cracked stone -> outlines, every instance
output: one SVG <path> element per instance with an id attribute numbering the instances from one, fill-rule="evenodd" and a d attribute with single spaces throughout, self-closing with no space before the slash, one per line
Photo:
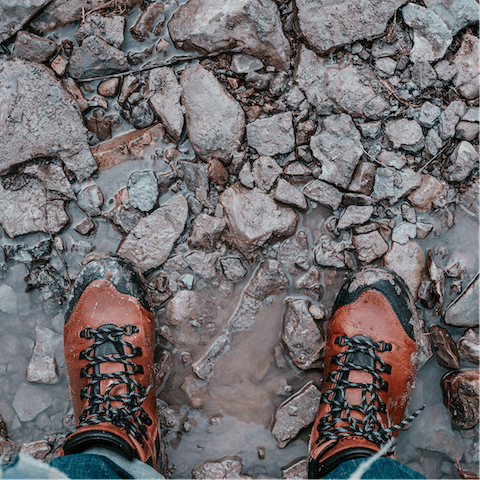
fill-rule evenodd
<path id="1" fill-rule="evenodd" d="M 392 236 L 392 241 L 396 242 L 402 245 L 406 244 L 410 239 L 416 237 L 417 229 L 416 224 L 408 222 L 404 222 L 393 229 Z"/>
<path id="2" fill-rule="evenodd" d="M 426 0 L 425 4 L 428 9 L 436 13 L 446 24 L 448 28 L 452 31 L 452 35 L 456 35 L 464 27 L 478 22 L 479 10 L 478 3 L 474 0 L 455 0 L 446 2 L 445 0 Z"/>
<path id="3" fill-rule="evenodd" d="M 282 340 L 292 361 L 299 369 L 304 370 L 312 368 L 318 368 L 322 366 L 322 354 L 325 342 L 322 332 L 309 311 L 310 301 L 303 299 L 287 299 L 285 302 L 285 307 L 283 315 Z"/>
<path id="4" fill-rule="evenodd" d="M 145 212 L 151 211 L 157 202 L 159 193 L 157 179 L 153 171 L 148 170 L 141 172 L 133 172 L 129 177 L 127 185 L 129 197 L 129 202 L 131 206 Z"/>
<path id="5" fill-rule="evenodd" d="M 21 383 L 15 395 L 12 405 L 21 422 L 27 422 L 35 419 L 36 416 L 51 406 L 54 400 L 52 392 L 40 390 L 38 386 L 31 384 Z"/>
<path id="6" fill-rule="evenodd" d="M 161 120 L 167 131 L 175 140 L 179 140 L 183 131 L 184 121 L 184 112 L 185 108 L 181 105 L 182 90 L 172 69 L 167 67 L 150 70 L 147 86 L 147 97 L 152 108 L 156 116 Z"/>
<path id="7" fill-rule="evenodd" d="M 300 216 L 292 208 L 278 204 L 267 195 L 256 189 L 249 190 L 238 182 L 224 191 L 219 201 L 223 205 L 227 219 L 228 233 L 231 242 L 248 258 L 254 256 L 257 248 L 273 241 L 291 236 L 295 231 Z"/>
<path id="8" fill-rule="evenodd" d="M 197 320 L 200 315 L 200 299 L 197 292 L 189 290 L 179 290 L 169 302 L 167 306 L 167 319 L 170 325 L 179 325 L 188 321 Z"/>
<path id="9" fill-rule="evenodd" d="M 90 185 L 85 188 L 78 194 L 77 199 L 77 206 L 90 216 L 97 216 L 101 215 L 101 208 L 104 202 L 104 197 L 102 192 L 97 185 Z"/>
<path id="10" fill-rule="evenodd" d="M 338 209 L 342 201 L 343 195 L 338 189 L 331 185 L 325 182 L 316 179 L 306 185 L 303 190 L 303 194 L 308 198 L 313 201 L 329 206 L 334 210 Z"/>
<path id="11" fill-rule="evenodd" d="M 282 168 L 278 164 L 273 158 L 266 156 L 261 156 L 256 160 L 255 160 L 252 166 L 252 175 L 254 179 L 256 187 L 260 190 L 266 193 L 270 190 L 276 181 L 279 176 L 282 172 Z"/>
<path id="12" fill-rule="evenodd" d="M 437 79 L 436 73 L 432 66 L 428 62 L 419 60 L 414 64 L 412 68 L 411 75 L 413 82 L 422 90 L 434 85 Z"/>
<path id="13" fill-rule="evenodd" d="M 445 54 L 452 41 L 452 35 L 446 24 L 436 13 L 417 4 L 409 3 L 402 11 L 405 23 L 414 29 L 414 45 L 410 53 L 410 60 L 414 63 L 420 60 L 431 62 L 442 58 Z"/>
<path id="14" fill-rule="evenodd" d="M 146 7 L 138 18 L 134 26 L 130 30 L 131 34 L 137 41 L 142 42 L 150 38 L 150 34 L 159 35 L 161 32 L 165 19 L 165 8 L 164 4 L 158 1 L 153 1 L 148 3 Z"/>
<path id="15" fill-rule="evenodd" d="M 417 152 L 424 147 L 424 138 L 422 130 L 419 124 L 415 121 L 402 118 L 398 120 L 393 120 L 387 123 L 385 128 L 385 132 L 390 141 L 392 142 L 395 149 L 402 148 L 408 151 Z"/>
<path id="16" fill-rule="evenodd" d="M 244 278 L 247 273 L 247 269 L 244 267 L 240 258 L 234 257 L 226 257 L 220 259 L 220 262 L 224 276 L 229 281 L 235 283 L 239 281 Z"/>
<path id="17" fill-rule="evenodd" d="M 354 243 L 358 259 L 363 263 L 367 264 L 374 260 L 383 256 L 388 250 L 388 245 L 378 231 L 376 230 L 369 233 L 353 236 L 353 243 Z"/>
<path id="18" fill-rule="evenodd" d="M 290 63 L 290 57 L 291 51 L 289 43 L 284 34 L 278 8 L 273 0 L 227 0 L 223 2 L 220 16 L 216 0 L 190 0 L 177 10 L 168 24 L 169 33 L 176 47 L 187 50 L 195 50 L 202 54 L 218 52 L 228 49 L 238 49 L 243 53 L 260 59 L 267 65 L 271 65 L 281 70 L 288 70 Z"/>
<path id="19" fill-rule="evenodd" d="M 272 430 L 273 436 L 277 439 L 277 448 L 285 448 L 288 443 L 295 438 L 300 431 L 312 423 L 315 419 L 319 407 L 321 394 L 317 387 L 311 382 L 309 382 L 279 407 L 275 413 L 275 421 Z"/>
<path id="20" fill-rule="evenodd" d="M 450 157 L 452 164 L 446 171 L 445 175 L 448 180 L 452 182 L 460 182 L 466 179 L 475 166 L 477 165 L 479 158 L 478 152 L 472 144 L 466 141 L 461 141 L 456 147 Z"/>
<path id="21" fill-rule="evenodd" d="M 120 50 L 124 40 L 125 17 L 118 15 L 113 15 L 103 16 L 97 12 L 93 12 L 84 19 L 86 20 L 81 23 L 74 36 L 78 44 L 81 45 L 84 39 L 90 36 L 94 35 L 101 39 L 106 41 L 110 45 Z"/>
<path id="22" fill-rule="evenodd" d="M 16 36 L 12 58 L 40 63 L 47 62 L 57 50 L 58 47 L 56 43 L 51 40 L 31 33 L 26 31 L 19 31 Z"/>
<path id="23" fill-rule="evenodd" d="M 316 110 L 318 115 L 330 115 L 334 110 L 348 114 L 354 117 L 360 117 L 365 120 L 370 119 L 374 120 L 390 110 L 390 106 L 383 94 L 384 89 L 370 67 L 364 64 L 362 67 L 346 62 L 334 65 L 327 65 L 326 60 L 304 46 L 300 45 L 294 76 L 296 83 Z"/>
<path id="24" fill-rule="evenodd" d="M 444 184 L 431 175 L 423 174 L 420 186 L 416 189 L 407 197 L 413 207 L 425 212 L 430 210 L 433 200 L 443 195 L 446 188 Z"/>
<path id="25" fill-rule="evenodd" d="M 185 259 L 190 267 L 198 276 L 207 280 L 214 278 L 216 275 L 216 271 L 215 267 L 219 257 L 219 252 L 212 253 L 208 253 L 201 251 L 195 251 L 186 256 Z"/>
<path id="26" fill-rule="evenodd" d="M 462 96 L 468 99 L 473 99 L 478 98 L 479 64 L 478 65 L 479 49 L 479 40 L 476 36 L 466 33 L 462 39 L 462 43 L 451 64 L 452 69 L 455 76 L 452 83 Z"/>
<path id="27" fill-rule="evenodd" d="M 293 151 L 295 144 L 294 132 L 291 112 L 286 112 L 262 119 L 259 119 L 247 125 L 247 140 L 249 145 L 257 150 L 258 154 L 272 156 L 278 154 L 285 154 Z"/>
<path id="28" fill-rule="evenodd" d="M 395 204 L 399 200 L 409 194 L 421 185 L 422 175 L 412 169 L 408 168 L 398 171 L 389 167 L 381 167 L 376 170 L 376 174 L 373 194 L 372 195 L 372 199 L 377 200 L 388 198 L 391 205 Z"/>
<path id="29" fill-rule="evenodd" d="M 182 194 L 178 194 L 173 197 L 164 205 L 158 208 L 146 217 L 140 220 L 130 232 L 118 249 L 118 254 L 126 257 L 136 263 L 139 268 L 142 272 L 158 267 L 166 261 L 171 251 L 174 244 L 184 229 L 188 214 L 188 208 L 186 199 Z"/>
<path id="30" fill-rule="evenodd" d="M 371 206 L 355 206 L 351 205 L 353 206 L 348 206 L 339 221 L 337 225 L 337 230 L 344 230 L 348 229 L 353 226 L 358 225 L 364 224 L 369 220 L 373 213 L 374 208 Z"/>
<path id="31" fill-rule="evenodd" d="M 466 112 L 466 107 L 465 103 L 459 100 L 457 100 L 450 103 L 445 110 L 441 114 L 439 123 L 440 137 L 444 140 L 454 137 L 456 127 L 460 120 Z"/>
<path id="32" fill-rule="evenodd" d="M 302 192 L 301 192 L 287 181 L 282 178 L 279 178 L 277 184 L 274 195 L 274 199 L 278 201 L 286 204 L 291 205 L 301 210 L 307 210 L 308 206 L 305 197 Z"/>
<path id="33" fill-rule="evenodd" d="M 441 113 L 440 107 L 429 102 L 425 102 L 420 109 L 418 120 L 419 123 L 423 126 L 430 128 L 434 125 Z"/>
<path id="34" fill-rule="evenodd" d="M 363 1 L 349 0 L 339 3 L 334 3 L 323 0 L 316 2 L 305 0 L 295 0 L 295 15 L 297 26 L 303 38 L 311 48 L 322 54 L 335 47 L 339 47 L 360 40 L 372 40 L 384 34 L 388 23 L 398 8 L 407 2 L 404 0 L 391 0 L 385 1 L 379 0 Z"/>
<path id="35" fill-rule="evenodd" d="M 74 49 L 69 64 L 69 74 L 75 79 L 82 79 L 103 76 L 128 70 L 128 62 L 125 53 L 118 49 L 110 45 L 105 41 L 93 35 L 84 39 L 81 46 Z"/>
<path id="36" fill-rule="evenodd" d="M 345 268 L 345 250 L 350 250 L 354 248 L 350 242 L 333 242 L 328 235 L 321 235 L 318 240 L 318 243 L 314 249 L 315 261 L 318 265 L 326 267 Z"/>
<path id="37" fill-rule="evenodd" d="M 245 125 L 245 116 L 241 107 L 218 81 L 213 74 L 205 69 L 200 64 L 185 69 L 180 78 L 181 86 L 183 90 L 182 103 L 185 108 L 188 137 L 196 154 L 202 159 L 207 161 L 211 158 L 216 158 L 228 164 L 235 152 L 237 152 L 243 136 Z"/>
<path id="38" fill-rule="evenodd" d="M 477 327 L 479 324 L 479 318 L 478 314 L 479 308 L 479 274 L 475 278 L 460 295 L 453 302 L 449 304 L 445 311 L 443 320 L 447 325 L 451 325 L 457 327 Z"/>
<path id="39" fill-rule="evenodd" d="M 426 264 L 422 249 L 415 240 L 409 240 L 405 245 L 401 245 L 393 241 L 389 252 L 383 258 L 383 265 L 396 272 L 405 282 L 408 286 L 415 300 L 418 298 L 418 290 L 421 282 L 426 271 Z"/>
<path id="40" fill-rule="evenodd" d="M 217 242 L 218 242 L 226 226 L 226 220 L 222 218 L 213 217 L 207 214 L 202 213 L 193 220 L 188 241 L 189 246 L 193 249 L 199 249 L 207 251 L 211 251 L 215 250 Z"/>
<path id="41" fill-rule="evenodd" d="M 247 475 L 242 475 L 243 464 L 240 457 L 223 457 L 222 459 L 216 460 L 208 460 L 197 466 L 192 471 L 192 478 L 197 480 L 220 479 L 250 479 L 251 477 Z"/>
<path id="42" fill-rule="evenodd" d="M 2 155 L 0 166 L 0 174 L 4 174 L 13 166 L 40 157 L 59 157 L 67 167 L 82 181 L 87 178 L 98 168 L 90 152 L 87 137 L 87 132 L 75 100 L 64 90 L 52 71 L 45 66 L 21 61 L 5 61 L 0 59 L 0 117 L 5 119 L 0 125 L 0 148 Z M 16 95 L 12 96 L 10 86 L 16 85 Z M 31 140 L 25 142 L 25 137 Z M 44 95 L 47 90 L 50 94 Z"/>
<path id="43" fill-rule="evenodd" d="M 363 149 L 360 139 L 361 137 L 350 116 L 345 114 L 327 116 L 323 121 L 319 123 L 316 134 L 310 140 L 310 147 L 315 158 L 320 161 L 322 168 L 322 173 L 318 178 L 343 188 L 347 187 L 351 179 L 356 166 L 363 153 Z"/>

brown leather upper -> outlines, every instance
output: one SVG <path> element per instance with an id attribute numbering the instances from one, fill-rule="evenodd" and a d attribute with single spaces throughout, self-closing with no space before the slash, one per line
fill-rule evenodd
<path id="1" fill-rule="evenodd" d="M 388 383 L 388 392 L 381 390 L 377 393 L 386 405 L 386 413 L 378 413 L 377 417 L 384 428 L 392 426 L 400 422 L 403 418 L 406 406 L 414 390 L 416 377 L 416 364 L 415 360 L 416 344 L 406 333 L 392 307 L 384 295 L 375 290 L 365 290 L 353 303 L 339 307 L 328 324 L 327 341 L 325 348 L 325 361 L 322 394 L 335 387 L 332 381 L 327 381 L 328 373 L 338 369 L 338 365 L 329 363 L 332 357 L 347 350 L 347 346 L 341 346 L 334 343 L 336 338 L 345 335 L 350 338 L 359 335 L 369 336 L 376 342 L 384 341 L 392 345 L 392 351 L 376 352 L 379 357 L 391 366 L 391 374 L 382 373 L 380 377 Z M 330 411 L 330 404 L 321 402 L 310 440 L 310 457 L 322 461 L 346 449 L 353 448 L 365 448 L 375 451 L 381 449 L 378 445 L 361 437 L 355 436 L 340 438 L 337 443 L 333 440 L 319 438 L 318 426 L 321 418 Z M 372 383 L 372 375 L 362 370 L 349 372 L 348 380 L 354 382 Z M 362 404 L 360 388 L 347 388 L 346 399 L 350 405 Z M 351 414 L 354 419 L 362 420 L 362 414 L 352 410 Z M 349 425 L 344 421 L 340 426 Z M 366 400 L 370 400 L 368 392 Z M 342 418 L 346 415 L 342 410 Z"/>
<path id="2" fill-rule="evenodd" d="M 83 292 L 64 328 L 65 361 L 75 418 L 78 426 L 80 416 L 88 404 L 88 399 L 82 400 L 80 396 L 82 390 L 91 380 L 81 376 L 81 369 L 87 366 L 90 361 L 81 358 L 81 353 L 94 343 L 94 338 L 82 338 L 79 333 L 87 328 L 96 330 L 103 325 L 112 324 L 121 327 L 128 325 L 137 326 L 140 331 L 121 337 L 127 342 L 142 349 L 142 354 L 128 360 L 143 367 L 143 373 L 137 373 L 132 378 L 144 387 L 151 386 L 146 399 L 141 406 L 153 422 L 147 428 L 147 438 L 139 441 L 122 429 L 108 422 L 79 427 L 72 436 L 88 431 L 97 430 L 111 433 L 123 439 L 132 447 L 141 461 L 148 463 L 158 470 L 158 459 L 159 427 L 156 406 L 156 393 L 154 372 L 155 324 L 152 313 L 143 307 L 137 298 L 122 294 L 107 280 L 100 279 L 92 282 Z M 101 373 L 124 371 L 125 367 L 122 363 L 107 362 L 99 364 Z M 126 384 L 120 384 L 111 391 L 111 395 L 126 394 Z M 100 389 L 102 394 L 115 379 L 105 379 L 100 382 Z M 119 401 L 113 401 L 112 406 L 118 409 L 123 403 Z M 125 345 L 125 354 L 132 353 L 132 349 Z"/>

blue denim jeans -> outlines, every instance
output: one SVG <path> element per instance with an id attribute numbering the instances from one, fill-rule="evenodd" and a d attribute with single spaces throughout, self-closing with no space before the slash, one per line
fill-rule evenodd
<path id="1" fill-rule="evenodd" d="M 12 466 L 5 468 L 3 472 L 3 479 L 27 478 L 62 478 L 58 473 L 62 472 L 65 476 L 63 478 L 78 479 L 106 479 L 165 478 L 147 465 L 113 457 L 111 452 L 105 452 L 109 456 L 89 453 L 74 454 L 53 459 L 49 465 L 25 456 L 18 457 Z M 366 472 L 361 478 L 365 479 L 423 479 L 424 477 L 408 467 L 392 459 L 383 457 L 377 460 Z M 352 475 L 364 459 L 353 459 L 345 462 L 331 472 L 324 478 L 347 479 Z M 113 458 L 127 468 L 122 468 L 119 464 L 112 460 Z"/>

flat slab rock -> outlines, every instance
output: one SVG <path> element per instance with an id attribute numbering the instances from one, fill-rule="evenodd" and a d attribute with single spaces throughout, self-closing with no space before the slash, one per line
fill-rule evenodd
<path id="1" fill-rule="evenodd" d="M 0 223 L 8 237 L 12 238 L 30 233 L 40 232 L 56 234 L 67 225 L 70 219 L 65 209 L 65 200 L 47 200 L 48 196 L 44 186 L 39 180 L 31 177 L 23 187 L 17 190 L 9 189 L 5 189 L 1 181 L 0 184 Z"/>
<path id="2" fill-rule="evenodd" d="M 202 159 L 207 161 L 211 158 L 216 158 L 228 163 L 235 152 L 237 152 L 243 137 L 245 126 L 245 114 L 238 103 L 218 81 L 213 74 L 198 64 L 188 68 L 183 72 L 180 78 L 180 83 L 183 90 L 182 97 L 182 103 L 185 108 L 188 137 L 196 154 Z"/>
<path id="3" fill-rule="evenodd" d="M 201 480 L 216 479 L 253 478 L 250 476 L 241 474 L 243 467 L 243 465 L 240 457 L 225 457 L 218 460 L 208 460 L 199 465 L 192 470 L 192 478 Z"/>
<path id="4" fill-rule="evenodd" d="M 278 448 L 285 448 L 288 443 L 295 438 L 300 431 L 312 423 L 315 419 L 320 403 L 321 394 L 317 387 L 310 381 L 302 389 L 292 396 L 278 408 L 275 414 L 275 422 L 271 432 L 276 439 Z"/>
<path id="5" fill-rule="evenodd" d="M 363 153 L 363 148 L 360 141 L 361 137 L 350 116 L 345 114 L 338 115 L 330 115 L 320 122 L 317 131 L 310 141 L 310 147 L 315 158 L 321 163 L 322 169 L 322 173 L 318 178 L 342 188 L 346 188 L 350 182 L 356 166 Z"/>
<path id="6" fill-rule="evenodd" d="M 250 190 L 238 182 L 224 191 L 219 201 L 224 207 L 227 220 L 228 235 L 233 244 L 248 257 L 254 255 L 256 249 L 274 240 L 291 236 L 295 231 L 299 218 L 299 214 L 289 207 L 278 204 L 269 196 L 256 189 Z"/>
<path id="7" fill-rule="evenodd" d="M 335 47 L 339 47 L 360 40 L 371 40 L 382 35 L 386 31 L 387 23 L 393 16 L 396 10 L 407 2 L 407 0 L 349 0 L 341 2 L 333 2 L 329 0 L 318 0 L 313 2 L 309 0 L 295 0 L 295 19 L 302 36 L 311 48 L 322 54 Z"/>
<path id="8" fill-rule="evenodd" d="M 185 198 L 182 194 L 177 194 L 164 205 L 155 210 L 148 216 L 140 220 L 137 224 L 130 232 L 118 249 L 117 253 L 133 261 L 139 268 L 143 272 L 160 266 L 166 261 L 172 249 L 175 242 L 183 231 L 188 215 L 188 206 Z"/>
<path id="9" fill-rule="evenodd" d="M 451 325 L 457 327 L 477 327 L 479 324 L 479 304 L 480 286 L 479 276 L 478 274 L 471 283 L 470 283 L 460 296 L 455 299 L 447 308 L 444 315 L 444 321 L 447 325 Z"/>
<path id="10" fill-rule="evenodd" d="M 310 301 L 305 299 L 294 299 L 290 298 L 285 301 L 285 307 L 283 317 L 282 340 L 287 349 L 288 354 L 293 363 L 302 370 L 322 367 L 322 362 L 321 357 L 325 342 L 321 329 L 314 320 L 309 310 L 310 306 Z"/>
<path id="11" fill-rule="evenodd" d="M 75 100 L 64 89 L 51 70 L 40 64 L 27 63 L 23 61 L 5 61 L 0 59 L 0 150 L 2 154 L 0 161 L 0 174 L 4 174 L 13 166 L 38 157 L 59 157 L 67 167 L 82 181 L 87 178 L 98 168 L 90 152 L 85 128 Z M 12 96 L 12 87 L 16 94 Z"/>
<path id="12" fill-rule="evenodd" d="M 369 66 L 365 65 L 361 67 L 347 62 L 331 65 L 327 64 L 326 59 L 319 56 L 304 45 L 300 45 L 294 76 L 295 81 L 319 115 L 329 115 L 335 111 L 346 113 L 354 117 L 361 117 L 367 119 L 376 119 L 389 110 L 390 106 L 384 94 L 384 89 Z"/>
<path id="13" fill-rule="evenodd" d="M 169 33 L 176 47 L 188 50 L 193 50 L 203 53 L 210 53 L 239 48 L 242 53 L 254 56 L 263 60 L 266 65 L 272 65 L 281 70 L 288 70 L 290 63 L 290 45 L 284 34 L 277 5 L 271 0 L 224 0 L 220 5 L 217 0 L 190 0 L 177 10 L 168 24 Z"/>
<path id="14" fill-rule="evenodd" d="M 0 2 L 0 44 L 11 37 L 18 31 L 38 12 L 45 6 L 49 4 L 52 0 L 28 0 L 20 2 Z"/>

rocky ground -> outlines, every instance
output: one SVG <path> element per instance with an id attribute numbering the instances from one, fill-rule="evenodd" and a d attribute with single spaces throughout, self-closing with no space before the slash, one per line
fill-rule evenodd
<path id="1" fill-rule="evenodd" d="M 170 478 L 305 478 L 308 432 L 319 402 L 325 328 L 336 293 L 348 271 L 370 263 L 386 265 L 399 273 L 412 289 L 424 327 L 420 377 L 408 413 L 425 403 L 426 409 L 407 431 L 400 434 L 397 458 L 430 478 L 474 478 L 478 476 L 479 316 L 478 237 L 479 191 L 478 4 L 475 0 L 369 0 L 348 0 L 335 4 L 321 0 L 166 0 L 28 0 L 12 7 L 0 0 L 0 224 L 3 230 L 0 254 L 0 393 L 0 448 L 5 462 L 16 449 L 48 461 L 73 427 L 62 352 L 62 315 L 69 289 L 85 257 L 115 251 L 134 261 L 147 277 L 157 318 L 158 348 L 156 359 L 158 406 Z"/>

